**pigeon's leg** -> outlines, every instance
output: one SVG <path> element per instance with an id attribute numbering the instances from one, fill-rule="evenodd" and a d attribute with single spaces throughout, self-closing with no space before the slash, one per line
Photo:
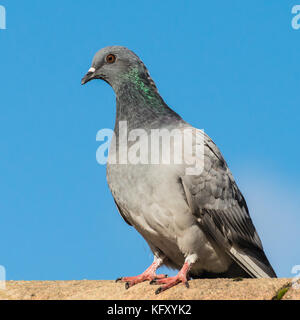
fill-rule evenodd
<path id="1" fill-rule="evenodd" d="M 125 287 L 127 289 L 128 289 L 136 284 L 146 281 L 151 281 L 159 279 L 165 278 L 168 276 L 163 274 L 159 275 L 156 274 L 156 270 L 161 266 L 163 262 L 163 258 L 161 258 L 154 256 L 154 260 L 152 264 L 141 274 L 137 276 L 129 277 L 125 277 L 119 278 L 115 281 L 117 282 L 119 281 L 126 282 Z"/>
<path id="2" fill-rule="evenodd" d="M 159 287 L 155 292 L 155 294 L 158 294 L 176 285 L 181 282 L 188 288 L 189 288 L 188 280 L 188 273 L 190 269 L 191 265 L 194 261 L 194 257 L 189 257 L 191 258 L 187 258 L 183 266 L 176 276 L 175 276 L 168 278 L 159 279 L 152 281 L 152 284 L 163 284 L 163 286 Z"/>

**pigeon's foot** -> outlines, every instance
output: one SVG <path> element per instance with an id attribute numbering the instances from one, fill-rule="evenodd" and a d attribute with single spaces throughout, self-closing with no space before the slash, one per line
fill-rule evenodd
<path id="1" fill-rule="evenodd" d="M 189 268 L 189 264 L 186 262 L 183 266 L 182 268 L 176 276 L 168 278 L 164 278 L 155 280 L 150 283 L 153 284 L 164 284 L 164 285 L 158 288 L 155 292 L 155 294 L 158 294 L 182 282 L 188 288 L 189 288 L 188 279 L 188 275 L 187 275 Z"/>
<path id="2" fill-rule="evenodd" d="M 116 282 L 122 281 L 120 282 L 125 282 L 125 288 L 128 289 L 133 286 L 139 283 L 146 281 L 158 281 L 156 280 L 167 278 L 168 276 L 164 274 L 161 274 L 157 275 L 156 272 L 157 266 L 158 268 L 157 263 L 153 263 L 152 265 L 141 274 L 137 276 L 129 277 L 123 277 L 116 279 Z"/>
<path id="3" fill-rule="evenodd" d="M 125 288 L 128 289 L 133 286 L 139 283 L 141 283 L 145 281 L 156 281 L 167 277 L 167 275 L 163 274 L 157 275 L 156 273 L 150 274 L 145 272 L 137 276 L 129 277 L 125 277 L 119 278 L 115 281 L 118 282 L 118 281 L 125 282 Z"/>

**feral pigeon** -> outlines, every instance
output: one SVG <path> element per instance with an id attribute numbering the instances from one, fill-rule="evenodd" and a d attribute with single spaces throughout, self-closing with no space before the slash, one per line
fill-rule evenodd
<path id="1" fill-rule="evenodd" d="M 112 87 L 116 95 L 116 121 L 107 164 L 107 180 L 119 212 L 125 221 L 139 232 L 147 242 L 154 256 L 154 260 L 150 267 L 140 275 L 133 277 L 124 277 L 117 279 L 126 282 L 126 289 L 143 281 L 161 285 L 155 292 L 159 293 L 181 282 L 188 286 L 189 278 L 200 278 L 225 277 L 230 278 L 245 277 L 258 278 L 277 277 L 263 250 L 262 244 L 250 217 L 246 202 L 235 181 L 221 153 L 215 144 L 203 131 L 192 127 L 166 104 L 160 95 L 144 64 L 135 53 L 124 47 L 118 46 L 109 46 L 97 52 L 89 70 L 82 80 L 82 85 L 94 79 L 102 79 Z M 188 152 L 187 161 L 164 163 L 160 153 L 158 162 L 145 161 L 155 158 L 160 151 L 154 150 L 147 145 L 143 150 L 149 152 L 144 160 L 134 163 L 128 161 L 128 148 L 133 145 L 134 139 L 130 139 L 125 135 L 126 148 L 120 141 L 124 140 L 120 132 L 120 123 L 126 123 L 128 133 L 141 130 L 149 137 L 156 130 L 164 130 L 168 132 L 175 130 L 180 133 L 191 131 L 193 133 L 187 139 L 192 145 L 192 152 Z M 179 270 L 178 275 L 171 277 L 156 274 L 156 270 L 162 265 Z M 198 171 L 192 172 L 187 171 L 192 160 L 201 164 Z M 168 139 L 159 139 L 160 148 L 167 148 Z M 179 149 L 175 145 L 169 150 L 172 157 L 176 156 Z M 146 140 L 141 137 L 140 152 Z M 200 149 L 199 153 L 195 153 L 195 148 Z"/>

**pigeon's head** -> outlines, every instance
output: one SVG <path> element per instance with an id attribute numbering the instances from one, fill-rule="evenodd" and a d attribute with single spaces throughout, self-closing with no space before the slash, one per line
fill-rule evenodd
<path id="1" fill-rule="evenodd" d="M 137 55 L 125 47 L 117 46 L 109 46 L 111 47 L 106 47 L 97 52 L 93 59 L 91 67 L 86 75 L 82 78 L 81 84 L 85 84 L 90 81 L 94 79 L 101 79 L 107 82 L 115 89 L 125 80 L 133 79 L 133 81 L 138 79 L 149 80 L 151 79 L 147 70 L 142 61 L 138 57 Z"/>

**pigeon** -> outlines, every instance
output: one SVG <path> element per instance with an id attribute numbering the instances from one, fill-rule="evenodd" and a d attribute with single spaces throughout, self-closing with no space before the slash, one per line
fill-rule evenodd
<path id="1" fill-rule="evenodd" d="M 167 105 L 161 96 L 145 65 L 137 55 L 126 47 L 118 46 L 109 46 L 98 51 L 87 74 L 82 78 L 81 85 L 95 79 L 105 80 L 113 89 L 116 96 L 116 119 L 114 133 L 109 152 L 107 166 L 107 181 L 119 213 L 128 225 L 134 227 L 147 242 L 154 256 L 153 262 L 144 272 L 137 276 L 119 278 L 118 281 L 125 282 L 126 289 L 144 281 L 159 285 L 156 295 L 180 283 L 188 287 L 188 280 L 196 278 L 271 278 L 276 275 L 264 252 L 261 241 L 251 219 L 246 202 L 235 181 L 218 147 L 204 131 L 193 127 Z M 120 123 L 126 123 L 128 132 L 141 129 L 148 135 L 155 130 L 176 130 L 180 133 L 190 130 L 191 134 L 187 140 L 191 143 L 193 151 L 199 147 L 200 153 L 188 152 L 188 160 L 202 163 L 202 167 L 194 172 L 187 172 L 190 165 L 187 161 L 179 163 L 162 163 L 159 155 L 159 163 L 143 162 L 135 163 L 120 161 L 128 156 L 128 149 L 122 147 Z M 169 277 L 163 274 L 156 274 L 157 269 L 164 265 L 173 269 L 179 270 L 176 276 Z M 170 152 L 172 156 L 177 155 L 177 150 L 174 146 Z M 157 156 L 151 148 L 148 157 Z M 134 143 L 127 138 L 128 147 Z M 167 142 L 160 142 L 160 146 L 165 147 Z"/>

